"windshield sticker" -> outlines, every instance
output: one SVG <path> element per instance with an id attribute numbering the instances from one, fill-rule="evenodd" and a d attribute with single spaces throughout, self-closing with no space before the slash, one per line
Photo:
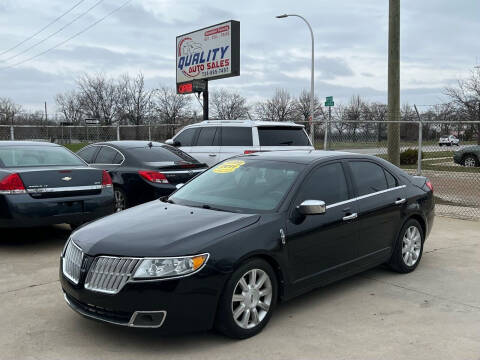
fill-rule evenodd
<path id="1" fill-rule="evenodd" d="M 221 174 L 225 173 L 229 173 L 233 172 L 241 166 L 245 164 L 245 161 L 239 160 L 231 160 L 233 161 L 228 161 L 221 164 L 214 169 L 213 172 Z"/>

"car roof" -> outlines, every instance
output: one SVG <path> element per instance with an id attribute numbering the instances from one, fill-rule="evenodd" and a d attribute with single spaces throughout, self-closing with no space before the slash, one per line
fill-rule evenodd
<path id="1" fill-rule="evenodd" d="M 50 146 L 58 147 L 62 146 L 54 143 L 38 141 L 0 141 L 0 146 L 17 146 L 21 145 L 22 146 Z"/>
<path id="2" fill-rule="evenodd" d="M 273 160 L 306 164 L 310 164 L 322 159 L 349 158 L 364 158 L 379 159 L 373 156 L 348 152 L 316 150 L 294 150 L 292 151 L 280 151 L 258 152 L 246 155 L 242 155 L 237 157 L 248 157 L 269 160 Z"/>
<path id="3" fill-rule="evenodd" d="M 127 140 L 119 140 L 121 141 L 116 141 L 102 142 L 91 144 L 92 145 L 109 145 L 121 149 L 136 148 L 145 147 L 149 146 L 150 142 L 153 145 L 151 146 L 158 147 L 166 145 L 163 143 L 153 141 Z"/>
<path id="4" fill-rule="evenodd" d="M 277 126 L 282 127 L 294 127 L 303 128 L 304 125 L 293 123 L 295 122 L 282 122 L 268 121 L 246 120 L 206 120 L 201 122 L 193 124 L 186 126 L 186 128 L 191 127 L 216 126 L 223 126 L 248 127 L 268 126 L 275 127 Z"/>

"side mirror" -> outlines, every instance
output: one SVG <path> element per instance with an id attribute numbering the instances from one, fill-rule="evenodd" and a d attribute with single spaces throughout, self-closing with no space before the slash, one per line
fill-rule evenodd
<path id="1" fill-rule="evenodd" d="M 176 189 L 179 189 L 184 186 L 184 183 L 180 183 L 176 185 Z"/>
<path id="2" fill-rule="evenodd" d="M 320 215 L 325 213 L 326 211 L 326 206 L 324 201 L 318 200 L 304 200 L 298 207 L 297 205 L 297 210 L 300 214 L 305 215 Z"/>
<path id="3" fill-rule="evenodd" d="M 173 139 L 167 139 L 165 142 L 165 144 L 169 145 L 174 146 L 175 142 L 174 143 Z"/>

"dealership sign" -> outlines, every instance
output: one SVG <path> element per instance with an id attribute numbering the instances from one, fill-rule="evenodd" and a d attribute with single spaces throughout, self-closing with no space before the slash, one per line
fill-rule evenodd
<path id="1" fill-rule="evenodd" d="M 185 89 L 194 89 L 193 81 L 199 84 L 201 80 L 210 80 L 240 75 L 240 22 L 232 20 L 176 37 L 176 72 L 177 92 L 186 93 Z"/>

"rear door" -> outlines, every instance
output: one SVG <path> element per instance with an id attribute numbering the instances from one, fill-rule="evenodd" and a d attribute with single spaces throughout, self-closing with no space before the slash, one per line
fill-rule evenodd
<path id="1" fill-rule="evenodd" d="M 106 170 L 110 172 L 115 170 L 123 163 L 124 159 L 123 154 L 114 148 L 106 145 L 102 145 L 97 153 L 93 162 L 92 166 Z"/>
<path id="2" fill-rule="evenodd" d="M 252 127 L 230 126 L 221 126 L 221 150 L 220 161 L 224 160 L 231 157 L 238 155 L 243 154 L 247 151 L 252 151 L 259 150 L 259 146 L 253 146 L 253 142 Z"/>
<path id="3" fill-rule="evenodd" d="M 357 246 L 358 256 L 362 258 L 364 262 L 370 262 L 374 263 L 382 260 L 386 260 L 390 253 L 397 236 L 400 224 L 402 210 L 406 204 L 406 190 L 405 185 L 400 185 L 397 178 L 380 165 L 375 162 L 364 160 L 351 160 L 348 162 L 357 198 L 359 234 L 360 236 Z"/>
<path id="4" fill-rule="evenodd" d="M 262 151 L 291 150 L 312 150 L 313 148 L 307 135 L 303 127 L 299 126 L 257 126 L 260 149 Z"/>
<path id="5" fill-rule="evenodd" d="M 199 128 L 199 132 L 196 138 L 195 142 L 188 153 L 196 159 L 201 163 L 205 163 L 209 166 L 213 165 L 220 161 L 220 127 L 216 126 L 205 126 Z"/>

